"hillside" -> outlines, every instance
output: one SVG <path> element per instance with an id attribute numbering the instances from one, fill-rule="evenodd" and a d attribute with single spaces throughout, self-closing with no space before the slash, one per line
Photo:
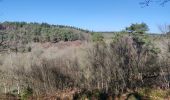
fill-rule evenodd
<path id="1" fill-rule="evenodd" d="M 90 31 L 70 26 L 58 25 L 52 25 L 45 23 L 35 23 L 17 22 L 2 22 L 4 23 L 0 23 L 0 39 L 1 37 L 0 44 L 1 45 L 0 49 L 4 49 L 3 50 L 9 47 L 14 50 L 21 48 L 23 49 L 25 45 L 33 42 L 36 43 L 43 43 L 47 42 L 56 43 L 60 41 L 67 41 L 84 40 L 88 40 L 90 35 Z"/>

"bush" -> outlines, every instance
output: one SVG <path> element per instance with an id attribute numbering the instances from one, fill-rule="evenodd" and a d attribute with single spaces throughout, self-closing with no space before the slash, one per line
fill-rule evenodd
<path id="1" fill-rule="evenodd" d="M 104 38 L 102 34 L 100 33 L 93 33 L 92 36 L 92 40 L 95 42 L 99 42 L 103 41 Z"/>
<path id="2" fill-rule="evenodd" d="M 28 86 L 21 94 L 21 100 L 29 100 L 27 99 L 33 95 L 33 89 Z"/>

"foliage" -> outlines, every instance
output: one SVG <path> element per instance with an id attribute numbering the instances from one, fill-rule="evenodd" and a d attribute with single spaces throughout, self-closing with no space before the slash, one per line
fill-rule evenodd
<path id="1" fill-rule="evenodd" d="M 133 40 L 135 43 L 138 49 L 141 49 L 143 45 L 143 47 L 145 47 L 148 51 L 152 51 L 150 52 L 156 54 L 160 52 L 160 50 L 154 46 L 155 45 L 151 42 L 151 38 L 150 40 L 148 33 L 147 35 L 146 33 L 149 29 L 147 25 L 148 24 L 143 23 L 139 24 L 135 23 L 137 24 L 132 24 L 131 26 L 126 28 L 126 32 L 127 30 L 128 32 L 129 33 L 125 32 L 126 35 L 127 33 L 131 38 L 132 36 Z"/>
<path id="2" fill-rule="evenodd" d="M 86 90 L 81 91 L 78 95 L 77 93 L 74 97 L 75 100 L 87 100 L 85 99 L 94 100 L 106 100 L 108 98 L 108 94 L 102 91 L 98 90 L 94 90 L 90 91 Z"/>
<path id="3" fill-rule="evenodd" d="M 104 38 L 102 34 L 100 33 L 93 33 L 92 36 L 92 40 L 95 42 L 99 42 L 103 41 Z"/>
<path id="4" fill-rule="evenodd" d="M 20 50 L 21 46 L 24 49 L 24 46 L 29 43 L 34 42 L 40 42 L 42 43 L 47 42 L 51 42 L 55 43 L 61 41 L 69 41 L 82 40 L 86 40 L 89 33 L 89 31 L 74 27 L 70 26 L 55 25 L 51 25 L 46 23 L 35 23 L 17 22 L 2 22 L 4 23 L 0 23 L 0 49 L 5 50 L 7 47 L 14 51 L 24 51 L 26 50 Z"/>
<path id="5" fill-rule="evenodd" d="M 137 24 L 132 24 L 131 26 L 126 28 L 126 31 L 133 33 L 141 33 L 142 34 L 148 31 L 149 29 L 147 25 L 148 24 L 142 23 L 141 24 L 135 23 Z"/>
<path id="6" fill-rule="evenodd" d="M 156 62 L 158 57 L 158 53 L 160 53 L 160 49 L 156 48 L 152 42 L 151 41 L 148 35 L 143 33 L 144 34 L 139 34 L 142 33 L 135 30 L 142 30 L 144 29 L 136 29 L 132 26 L 135 26 L 133 25 L 128 28 L 134 32 L 122 32 L 115 34 L 115 36 L 113 38 L 113 42 L 111 43 L 112 49 L 115 55 L 115 59 L 117 59 L 118 66 L 120 66 L 117 68 L 121 68 L 123 75 L 122 73 L 124 83 L 122 81 L 122 84 L 126 84 L 125 85 L 125 87 L 132 88 L 140 86 L 145 85 L 145 86 L 150 84 L 149 80 L 146 85 L 146 83 L 144 84 L 141 82 L 145 80 L 143 76 L 145 76 L 146 73 L 152 73 L 153 70 L 155 70 L 155 73 L 159 74 L 160 69 L 158 65 L 154 62 Z M 126 86 L 127 83 L 129 85 L 127 86 Z M 121 78 L 120 76 L 120 80 L 122 80 Z M 146 31 L 142 31 L 144 32 Z M 148 67 L 145 67 L 146 66 Z"/>
<path id="7" fill-rule="evenodd" d="M 147 97 L 151 100 L 161 100 L 167 98 L 169 95 L 169 90 L 165 90 L 153 88 L 149 88 L 145 87 L 146 88 L 140 88 L 137 92 L 144 97 Z"/>
<path id="8" fill-rule="evenodd" d="M 160 49 L 156 47 L 155 47 L 153 43 L 149 37 L 150 36 L 146 34 L 132 33 L 133 34 L 129 34 L 133 37 L 134 42 L 136 42 L 136 43 L 139 47 L 142 46 L 146 48 L 150 53 L 156 54 L 160 53 Z"/>
<path id="9" fill-rule="evenodd" d="M 33 89 L 28 86 L 22 93 L 21 96 L 21 100 L 28 100 L 29 97 L 33 95 Z"/>

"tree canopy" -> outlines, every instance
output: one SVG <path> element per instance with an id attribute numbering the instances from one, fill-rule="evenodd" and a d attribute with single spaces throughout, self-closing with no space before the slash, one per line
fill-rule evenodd
<path id="1" fill-rule="evenodd" d="M 135 32 L 144 34 L 142 33 L 144 33 L 148 31 L 149 31 L 149 29 L 147 25 L 148 24 L 143 23 L 139 24 L 138 23 L 134 24 L 130 25 L 132 26 L 126 27 L 126 31 L 134 33 Z"/>
<path id="2" fill-rule="evenodd" d="M 32 42 L 41 42 L 39 43 L 50 42 L 55 43 L 61 41 L 69 41 L 82 40 L 86 40 L 88 36 L 90 33 L 88 30 L 85 30 L 71 26 L 57 25 L 52 25 L 45 23 L 35 23 L 17 22 L 2 22 L 4 23 L 0 23 L 0 51 L 5 49 L 9 47 L 16 50 L 17 48 L 18 50 L 19 46 L 24 46 Z"/>

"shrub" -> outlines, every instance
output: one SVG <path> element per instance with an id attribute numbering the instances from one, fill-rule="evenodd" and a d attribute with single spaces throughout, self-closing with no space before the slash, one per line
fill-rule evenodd
<path id="1" fill-rule="evenodd" d="M 33 95 L 33 89 L 28 86 L 21 94 L 21 100 L 28 100 L 29 97 Z"/>
<path id="2" fill-rule="evenodd" d="M 93 33 L 92 36 L 92 40 L 95 42 L 99 42 L 103 41 L 104 38 L 102 34 L 100 33 Z"/>

